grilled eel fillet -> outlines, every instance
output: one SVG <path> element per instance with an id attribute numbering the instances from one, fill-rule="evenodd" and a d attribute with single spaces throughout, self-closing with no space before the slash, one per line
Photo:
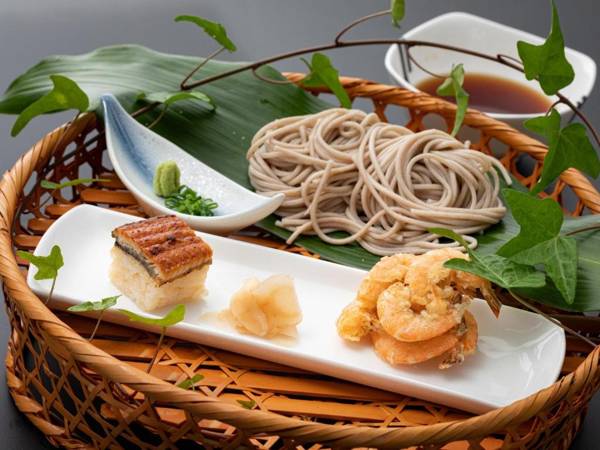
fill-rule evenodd
<path id="1" fill-rule="evenodd" d="M 159 286 L 181 277 L 212 262 L 212 248 L 199 237 L 195 233 L 184 221 L 173 215 L 156 217 L 123 225 L 113 230 L 112 235 L 115 239 L 115 246 L 122 250 L 141 263 L 155 282 Z"/>

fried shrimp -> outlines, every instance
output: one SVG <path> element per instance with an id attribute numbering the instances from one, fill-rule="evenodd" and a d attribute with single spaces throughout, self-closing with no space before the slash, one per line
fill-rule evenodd
<path id="1" fill-rule="evenodd" d="M 374 348 L 379 357 L 393 365 L 406 364 L 410 365 L 420 363 L 439 356 L 453 349 L 459 343 L 459 338 L 455 330 L 452 330 L 428 340 L 416 342 L 403 342 L 395 339 L 384 331 L 379 329 L 371 332 L 371 337 Z"/>
<path id="2" fill-rule="evenodd" d="M 400 254 L 382 258 L 363 279 L 354 302 L 345 307 L 337 321 L 338 336 L 350 341 L 359 341 L 364 337 L 369 336 L 376 353 L 384 360 L 391 364 L 415 364 L 440 356 L 439 369 L 445 369 L 463 362 L 466 356 L 476 351 L 478 338 L 477 324 L 473 315 L 466 310 L 474 297 L 483 297 L 493 310 L 497 301 L 489 281 L 472 274 L 445 267 L 445 262 L 453 258 L 468 259 L 467 255 L 454 248 L 440 248 L 420 255 Z"/>
<path id="3" fill-rule="evenodd" d="M 415 256 L 414 255 L 398 253 L 392 256 L 383 257 L 371 270 L 363 280 L 359 288 L 357 296 L 357 301 L 363 309 L 370 311 L 375 311 L 379 295 L 394 282 L 399 282 L 403 281 L 410 265 Z"/>
<path id="4" fill-rule="evenodd" d="M 376 319 L 375 314 L 365 310 L 356 302 L 352 302 L 344 308 L 336 323 L 339 336 L 347 340 L 358 342 L 372 330 Z"/>
<path id="5" fill-rule="evenodd" d="M 449 351 L 439 366 L 440 369 L 446 369 L 454 365 L 463 363 L 466 356 L 472 354 L 476 351 L 478 338 L 478 328 L 477 323 L 473 315 L 469 311 L 465 311 L 463 322 L 461 324 L 458 328 L 457 333 L 459 340 L 455 347 Z"/>
<path id="6" fill-rule="evenodd" d="M 451 285 L 451 280 L 456 271 L 444 267 L 444 263 L 448 260 L 454 258 L 466 259 L 465 255 L 456 249 L 446 248 L 431 251 L 415 259 L 405 277 L 405 283 L 410 289 L 412 302 L 425 305 L 435 300 L 448 300 L 452 298 L 456 292 Z"/>
<path id="7" fill-rule="evenodd" d="M 404 342 L 412 342 L 428 340 L 445 333 L 460 323 L 464 308 L 460 303 L 443 308 L 434 303 L 423 306 L 412 304 L 410 289 L 402 283 L 394 283 L 379 296 L 377 304 L 377 314 L 382 327 L 391 337 Z"/>

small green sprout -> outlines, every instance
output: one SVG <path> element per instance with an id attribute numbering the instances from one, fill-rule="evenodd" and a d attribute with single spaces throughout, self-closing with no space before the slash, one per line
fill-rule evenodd
<path id="1" fill-rule="evenodd" d="M 195 385 L 205 377 L 201 374 L 195 374 L 194 376 L 183 381 L 177 385 L 179 387 L 183 389 L 188 390 L 190 389 L 195 390 Z"/>
<path id="2" fill-rule="evenodd" d="M 107 297 L 95 302 L 91 301 L 87 301 L 67 308 L 68 311 L 73 312 L 81 312 L 100 311 L 96 324 L 91 334 L 88 339 L 88 341 L 92 341 L 98 329 L 102 319 L 105 311 L 115 305 L 120 295 L 115 296 Z"/>
<path id="3" fill-rule="evenodd" d="M 64 264 L 62 253 L 60 248 L 58 245 L 54 245 L 51 250 L 50 254 L 46 256 L 42 256 L 34 255 L 26 251 L 17 251 L 18 256 L 28 261 L 38 269 L 34 277 L 35 280 L 52 280 L 51 288 L 45 303 L 48 304 L 51 300 L 54 290 L 59 270 Z"/>
<path id="4" fill-rule="evenodd" d="M 147 325 L 157 326 L 161 327 L 161 332 L 157 346 L 154 354 L 147 369 L 147 373 L 149 374 L 154 364 L 161 346 L 168 327 L 176 324 L 183 320 L 185 316 L 185 305 L 179 304 L 169 311 L 166 315 L 161 318 L 154 318 L 146 317 L 124 309 L 119 309 L 118 311 L 127 316 L 130 321 L 141 323 Z"/>

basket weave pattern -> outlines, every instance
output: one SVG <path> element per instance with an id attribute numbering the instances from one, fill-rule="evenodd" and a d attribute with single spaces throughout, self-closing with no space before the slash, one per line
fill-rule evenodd
<path id="1" fill-rule="evenodd" d="M 478 417 L 435 404 L 337 380 L 249 357 L 166 338 L 151 374 L 144 373 L 156 345 L 156 335 L 103 322 L 92 344 L 87 341 L 96 321 L 72 314 L 51 312 L 28 288 L 25 279 L 26 262 L 15 258 L 14 249 L 32 250 L 52 221 L 79 203 L 90 203 L 137 215 L 144 215 L 107 164 L 104 139 L 91 113 L 46 135 L 7 172 L 0 183 L 0 272 L 4 285 L 7 312 L 12 329 L 6 361 L 8 389 L 17 407 L 44 433 L 52 444 L 69 448 L 239 448 L 299 448 L 348 447 L 477 449 L 510 448 L 568 448 L 583 420 L 589 400 L 600 387 L 599 349 L 589 353 L 585 345 L 569 337 L 562 377 L 550 387 L 516 403 Z M 468 111 L 464 123 L 481 134 L 473 147 L 495 155 L 526 185 L 531 185 L 538 177 L 546 149 L 541 143 L 475 111 Z M 409 128 L 421 129 L 426 116 L 436 114 L 451 125 L 455 108 L 446 102 L 393 87 L 345 77 L 343 83 L 351 97 L 371 98 L 376 113 L 384 119 L 387 107 L 402 107 L 410 112 Z M 578 199 L 570 214 L 600 213 L 600 194 L 578 171 L 565 171 L 551 195 L 560 201 L 567 191 Z M 50 194 L 39 186 L 40 179 L 60 180 L 91 176 L 109 179 L 91 186 L 78 186 Z M 600 334 L 598 318 L 561 314 L 560 320 L 598 341 Z M 232 237 L 316 257 L 297 247 L 290 247 L 253 229 Z M 194 391 L 174 386 L 198 373 L 204 376 Z M 533 166 L 526 175 L 521 169 L 524 158 L 532 158 Z M 298 81 L 302 74 L 288 74 L 289 80 Z"/>

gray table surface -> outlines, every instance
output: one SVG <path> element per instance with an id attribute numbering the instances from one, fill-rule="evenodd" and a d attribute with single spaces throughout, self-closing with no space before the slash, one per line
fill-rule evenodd
<path id="1" fill-rule="evenodd" d="M 212 49 L 211 42 L 192 26 L 176 25 L 171 21 L 175 15 L 185 13 L 200 15 L 226 24 L 230 35 L 240 49 L 228 59 L 250 60 L 301 47 L 326 42 L 346 23 L 358 17 L 388 7 L 388 0 L 211 0 L 0 0 L 0 88 L 4 89 L 17 75 L 42 58 L 51 54 L 74 54 L 86 52 L 100 46 L 122 43 L 139 43 L 162 51 L 205 55 Z M 549 28 L 548 0 L 505 0 L 501 1 L 463 0 L 430 0 L 425 2 L 408 1 L 407 16 L 402 25 L 405 30 L 439 14 L 454 10 L 470 12 L 544 36 Z M 557 0 L 567 45 L 586 53 L 596 60 L 600 60 L 600 28 L 597 24 L 600 6 L 596 0 Z M 15 408 L 5 387 L 5 371 L 0 370 L 0 448 L 15 450 L 50 447 L 43 437 Z M 60 114 L 36 119 L 19 137 L 12 139 L 9 133 L 14 117 L 0 115 L 0 170 L 11 168 L 17 158 L 48 130 L 64 121 L 65 116 Z M 366 48 L 332 52 L 335 64 L 343 74 L 386 82 L 388 77 L 383 65 L 384 47 Z M 583 430 L 573 446 L 574 450 L 598 448 L 600 437 L 600 396 L 595 396 Z M 385 18 L 366 24 L 354 33 L 356 37 L 395 37 L 398 33 Z M 600 89 L 595 89 L 584 108 L 595 124 L 600 122 Z M 0 314 L 0 357 L 3 362 L 9 328 L 4 314 Z M 277 64 L 281 70 L 304 70 L 303 65 L 296 60 Z"/>

